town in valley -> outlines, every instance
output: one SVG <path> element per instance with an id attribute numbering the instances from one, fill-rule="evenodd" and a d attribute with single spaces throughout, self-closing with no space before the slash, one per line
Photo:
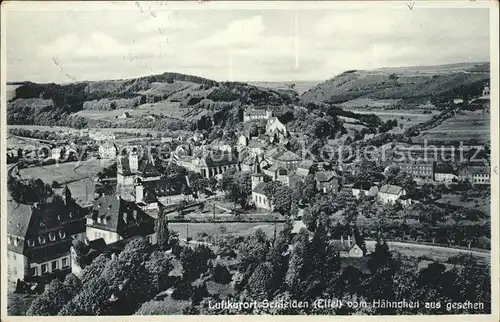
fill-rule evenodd
<path id="1" fill-rule="evenodd" d="M 81 81 L 59 84 L 26 80 L 7 83 L 6 133 L 7 219 L 8 315 L 39 316 L 62 315 L 170 315 L 227 314 L 326 315 L 491 314 L 490 250 L 491 246 L 491 202 L 490 73 L 489 61 L 406 67 L 378 66 L 372 69 L 346 69 L 320 81 L 220 81 L 188 73 L 164 72 L 126 79 Z"/>

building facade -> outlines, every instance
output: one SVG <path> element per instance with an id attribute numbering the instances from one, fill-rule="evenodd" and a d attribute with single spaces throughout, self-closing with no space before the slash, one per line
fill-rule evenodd
<path id="1" fill-rule="evenodd" d="M 413 179 L 417 180 L 430 181 L 434 179 L 434 160 L 414 160 L 416 161 L 399 162 L 398 165 L 401 172 L 407 173 L 411 175 Z"/>
<path id="2" fill-rule="evenodd" d="M 62 200 L 58 199 L 49 200 L 42 204 L 27 205 L 8 202 L 7 241 L 8 276 L 11 281 L 23 280 L 32 281 L 46 280 L 58 276 L 63 276 L 71 272 L 70 267 L 70 249 L 74 239 L 84 239 L 85 233 L 85 225 L 84 210 L 73 199 L 69 190 L 65 187 Z"/>
<path id="3" fill-rule="evenodd" d="M 468 180 L 470 183 L 480 185 L 490 185 L 490 168 L 486 166 L 466 166 L 459 171 L 459 180 Z"/>
<path id="4" fill-rule="evenodd" d="M 385 204 L 389 204 L 393 205 L 397 203 L 400 198 L 401 197 L 405 195 L 406 195 L 406 191 L 400 186 L 394 185 L 385 185 L 380 188 L 380 189 L 377 195 L 378 200 L 382 203 Z"/>
<path id="5" fill-rule="evenodd" d="M 243 122 L 246 122 L 254 120 L 261 120 L 268 119 L 272 117 L 272 111 L 268 109 L 265 110 L 261 109 L 246 109 L 243 113 Z"/>
<path id="6" fill-rule="evenodd" d="M 335 171 L 319 171 L 315 173 L 316 187 L 317 189 L 323 193 L 334 192 L 338 192 L 340 187 L 340 182 L 339 177 Z"/>

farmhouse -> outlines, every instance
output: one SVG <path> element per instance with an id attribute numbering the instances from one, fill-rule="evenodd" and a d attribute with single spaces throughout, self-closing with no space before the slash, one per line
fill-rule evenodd
<path id="1" fill-rule="evenodd" d="M 346 240 L 343 235 L 339 240 L 331 240 L 330 243 L 334 248 L 334 249 L 338 251 L 341 257 L 349 257 L 358 258 L 366 256 L 367 252 L 366 247 L 358 240 L 356 240 L 355 236 L 348 235 Z"/>
<path id="2" fill-rule="evenodd" d="M 316 186 L 318 190 L 324 193 L 331 192 L 338 192 L 340 187 L 339 182 L 339 178 L 338 174 L 334 171 L 320 171 L 315 173 Z"/>
<path id="3" fill-rule="evenodd" d="M 490 184 L 490 168 L 486 166 L 466 166 L 459 171 L 459 180 L 467 180 L 473 184 Z"/>
<path id="4" fill-rule="evenodd" d="M 70 249 L 73 239 L 83 240 L 85 235 L 85 225 L 84 210 L 74 201 L 69 190 L 66 186 L 63 192 L 63 201 L 49 200 L 43 204 L 25 205 L 8 201 L 7 243 L 8 273 L 9 279 L 16 280 L 36 281 L 57 276 L 63 276 L 71 272 L 70 267 Z"/>
<path id="5" fill-rule="evenodd" d="M 116 117 L 120 119 L 125 119 L 130 117 L 130 114 L 127 112 L 125 112 L 119 116 Z"/>
<path id="6" fill-rule="evenodd" d="M 378 196 L 378 200 L 384 204 L 395 204 L 402 196 L 406 195 L 406 191 L 400 186 L 394 185 L 385 185 L 380 188 L 380 189 L 377 196 Z"/>

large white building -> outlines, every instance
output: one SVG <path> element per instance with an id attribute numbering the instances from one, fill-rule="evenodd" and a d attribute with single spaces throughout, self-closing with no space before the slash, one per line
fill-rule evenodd
<path id="1" fill-rule="evenodd" d="M 406 191 L 400 186 L 394 185 L 385 185 L 380 188 L 380 189 L 377 196 L 379 201 L 384 204 L 396 204 L 401 197 L 406 195 Z"/>

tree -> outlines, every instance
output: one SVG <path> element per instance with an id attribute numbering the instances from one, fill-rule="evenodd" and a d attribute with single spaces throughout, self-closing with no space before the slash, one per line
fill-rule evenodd
<path id="1" fill-rule="evenodd" d="M 193 304 L 196 305 L 200 304 L 200 303 L 204 298 L 209 297 L 210 297 L 210 293 L 208 292 L 206 283 L 204 282 L 199 285 L 194 286 L 193 291 L 193 293 L 191 299 Z"/>
<path id="2" fill-rule="evenodd" d="M 170 237 L 170 232 L 168 226 L 168 216 L 164 211 L 160 211 L 159 217 L 156 222 L 155 228 L 157 235 L 157 244 L 160 250 L 168 250 L 170 247 L 169 243 Z"/>
<path id="3" fill-rule="evenodd" d="M 144 264 L 151 278 L 151 284 L 155 289 L 156 292 L 160 292 L 166 288 L 166 283 L 169 271 L 174 268 L 169 259 L 164 252 L 154 251 L 150 256 L 148 261 Z"/>
<path id="4" fill-rule="evenodd" d="M 56 315 L 69 300 L 71 300 L 72 294 L 68 288 L 58 279 L 54 279 L 47 285 L 43 293 L 32 302 L 29 308 L 26 313 L 26 315 L 31 316 L 51 316 Z"/>
<path id="5" fill-rule="evenodd" d="M 91 264 L 85 267 L 82 272 L 82 276 L 81 280 L 84 285 L 88 283 L 92 280 L 101 275 L 106 265 L 110 260 L 111 259 L 107 258 L 104 254 L 101 254 L 93 260 Z"/>
<path id="6" fill-rule="evenodd" d="M 289 267 L 286 273 L 285 280 L 293 295 L 299 290 L 299 286 L 301 282 L 305 277 L 305 273 L 304 269 L 306 262 L 307 254 L 308 250 L 309 234 L 307 230 L 301 229 L 298 234 L 295 238 L 293 245 L 293 251 L 291 255 L 289 263 Z"/>
<path id="7" fill-rule="evenodd" d="M 392 256 L 389 250 L 389 247 L 385 239 L 381 239 L 380 237 L 377 237 L 374 251 L 371 255 L 368 261 L 368 266 L 373 274 L 379 269 L 385 265 L 392 257 Z"/>
<path id="8" fill-rule="evenodd" d="M 183 270 L 183 280 L 191 282 L 199 278 L 201 274 L 207 272 L 209 267 L 207 262 L 211 259 L 215 258 L 214 254 L 210 248 L 204 245 L 198 245 L 193 250 L 188 247 L 183 249 L 180 258 L 182 264 Z"/>
<path id="9" fill-rule="evenodd" d="M 213 278 L 216 283 L 225 284 L 227 284 L 231 282 L 231 275 L 227 267 L 219 263 L 218 263 L 213 267 L 212 272 L 212 274 Z"/>
<path id="10" fill-rule="evenodd" d="M 249 291 L 253 298 L 261 300 L 267 299 L 272 291 L 271 288 L 273 276 L 273 269 L 271 263 L 267 262 L 263 262 L 258 265 L 248 281 L 248 287 Z"/>
<path id="11" fill-rule="evenodd" d="M 79 293 L 69 302 L 62 308 L 58 315 L 68 316 L 87 315 L 100 315 L 109 314 L 109 308 L 111 304 L 111 293 L 108 287 L 107 282 L 103 277 L 97 276 L 96 278 L 91 280 L 86 284 L 84 284 L 83 290 Z"/>

